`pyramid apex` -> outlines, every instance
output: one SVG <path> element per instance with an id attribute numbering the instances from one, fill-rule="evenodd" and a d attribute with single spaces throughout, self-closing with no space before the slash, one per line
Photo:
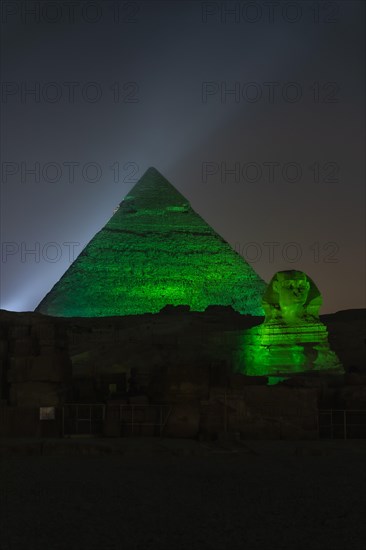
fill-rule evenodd
<path id="1" fill-rule="evenodd" d="M 162 173 L 155 168 L 156 167 L 150 166 L 145 172 L 143 175 L 143 176 L 148 175 L 157 175 L 161 177 L 165 177 L 161 174 Z"/>
<path id="2" fill-rule="evenodd" d="M 150 209 L 148 210 L 161 207 L 175 206 L 188 203 L 187 199 L 171 184 L 167 178 L 160 173 L 156 168 L 151 166 L 143 174 L 137 182 L 131 189 L 128 194 L 124 197 L 124 201 L 134 200 L 135 208 Z"/>

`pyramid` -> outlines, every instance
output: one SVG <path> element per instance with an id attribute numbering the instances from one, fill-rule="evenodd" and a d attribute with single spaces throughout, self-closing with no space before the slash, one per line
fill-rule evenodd
<path id="1" fill-rule="evenodd" d="M 159 312 L 166 305 L 189 305 L 192 311 L 203 311 L 210 305 L 232 306 L 235 310 L 243 314 L 262 315 L 261 298 L 266 285 L 245 260 L 192 209 L 187 199 L 180 193 L 154 168 L 149 168 L 120 204 L 117 210 L 108 222 L 93 238 L 37 307 L 35 311 L 52 316 L 75 317 L 118 316 Z"/>

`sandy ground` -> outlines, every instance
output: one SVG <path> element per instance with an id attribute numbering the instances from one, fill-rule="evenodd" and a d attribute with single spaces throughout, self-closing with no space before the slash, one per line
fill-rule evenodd
<path id="1" fill-rule="evenodd" d="M 191 441 L 141 438 L 112 441 L 71 441 L 57 447 L 57 441 L 43 442 L 43 455 L 33 452 L 28 442 L 0 442 L 0 479 L 1 513 L 0 518 L 1 550 L 98 550 L 147 549 L 192 550 L 198 549 L 345 550 L 366 550 L 366 441 L 308 442 L 267 442 L 263 441 L 216 445 Z"/>

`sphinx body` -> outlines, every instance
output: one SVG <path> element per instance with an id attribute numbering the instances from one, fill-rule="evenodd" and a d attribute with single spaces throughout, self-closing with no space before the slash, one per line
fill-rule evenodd
<path id="1" fill-rule="evenodd" d="M 245 331 L 243 338 L 242 357 L 240 371 L 251 376 L 279 376 L 294 373 L 325 370 L 335 373 L 343 373 L 343 368 L 336 354 L 329 348 L 327 327 L 319 320 L 319 311 L 322 301 L 320 292 L 313 281 L 304 272 L 292 270 L 277 272 L 270 282 L 263 296 L 262 305 L 265 312 L 265 319 L 262 324 Z"/>

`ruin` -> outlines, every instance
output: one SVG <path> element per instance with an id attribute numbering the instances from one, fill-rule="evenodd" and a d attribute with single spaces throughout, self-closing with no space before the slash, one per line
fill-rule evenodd
<path id="1" fill-rule="evenodd" d="M 238 433 L 244 438 L 317 439 L 320 435 L 319 413 L 323 410 L 343 409 L 354 415 L 366 408 L 365 314 L 361 309 L 319 317 L 320 291 L 308 276 L 298 271 L 278 272 L 267 286 L 254 271 L 191 207 L 187 200 L 155 169 L 149 169 L 121 203 L 108 223 L 95 236 L 33 312 L 20 313 L 0 311 L 0 436 L 58 436 L 90 434 L 118 437 L 130 434 L 149 435 L 213 438 L 224 432 Z M 357 421 L 355 430 L 366 429 L 366 425 Z"/>

